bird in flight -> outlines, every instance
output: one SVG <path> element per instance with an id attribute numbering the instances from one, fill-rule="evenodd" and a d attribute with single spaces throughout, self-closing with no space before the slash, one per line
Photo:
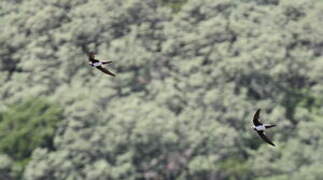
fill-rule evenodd
<path id="1" fill-rule="evenodd" d="M 264 131 L 269 128 L 277 126 L 273 124 L 261 124 L 263 123 L 259 122 L 259 118 L 261 109 L 258 109 L 254 115 L 253 119 L 253 123 L 254 125 L 252 127 L 264 141 L 273 146 L 275 146 L 275 144 L 265 135 Z"/>
<path id="2" fill-rule="evenodd" d="M 114 74 L 107 69 L 102 66 L 102 65 L 107 64 L 109 64 L 113 62 L 111 61 L 102 61 L 95 59 L 95 53 L 91 52 L 89 52 L 88 55 L 89 65 L 92 65 L 90 66 L 95 67 L 104 73 L 114 77 L 116 75 Z"/>

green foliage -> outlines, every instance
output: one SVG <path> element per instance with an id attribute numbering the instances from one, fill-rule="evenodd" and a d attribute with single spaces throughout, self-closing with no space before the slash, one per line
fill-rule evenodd
<path id="1" fill-rule="evenodd" d="M 46 1 L 30 0 L 17 3 L 5 2 L 0 9 L 7 9 L 0 16 L 5 25 L 0 27 L 0 99 L 7 104 L 25 101 L 28 97 L 45 96 L 62 106 L 64 121 L 57 127 L 53 142 L 43 145 L 39 134 L 25 134 L 32 143 L 27 145 L 23 140 L 4 146 L 12 155 L 3 158 L 6 163 L 0 171 L 5 175 L 11 172 L 10 164 L 32 152 L 31 160 L 19 161 L 28 164 L 23 175 L 24 179 L 178 179 L 320 179 L 322 172 L 320 168 L 323 131 L 320 119 L 322 115 L 323 71 L 323 30 L 322 26 L 323 4 L 316 0 L 206 0 L 127 0 L 123 1 L 109 0 L 74 0 L 66 1 L 50 0 Z M 261 116 L 265 122 L 279 124 L 268 132 L 278 147 L 270 148 L 249 128 L 253 113 L 258 108 L 263 108 Z M 108 77 L 86 65 L 87 51 L 95 51 L 99 59 L 112 60 L 111 70 L 118 75 L 114 78 Z M 26 120 L 21 115 L 4 111 L 11 116 L 1 130 L 8 132 L 15 119 Z M 38 131 L 51 138 L 56 126 L 52 126 L 51 130 Z M 33 125 L 24 127 L 14 137 L 20 137 Z M 3 136 L 2 141 L 15 142 L 8 137 Z M 22 150 L 15 154 L 14 149 Z"/>
<path id="2" fill-rule="evenodd" d="M 248 166 L 250 165 L 244 160 L 239 158 L 229 158 L 220 163 L 220 167 L 223 171 L 224 177 L 231 177 L 229 178 L 233 180 L 244 179 L 249 179 L 252 172 L 250 170 Z"/>
<path id="3" fill-rule="evenodd" d="M 174 12 L 178 12 L 181 8 L 187 1 L 188 0 L 158 0 L 160 1 L 162 5 L 167 6 L 168 6 L 173 9 Z"/>
<path id="4" fill-rule="evenodd" d="M 0 152 L 7 155 L 11 159 L 14 161 L 14 168 L 18 171 L 17 173 L 19 174 L 29 162 L 32 151 L 38 147 L 45 147 L 49 149 L 53 150 L 53 139 L 56 127 L 58 122 L 62 120 L 62 109 L 56 105 L 50 104 L 52 103 L 46 101 L 41 98 L 34 98 L 8 106 L 6 111 L 2 112 L 0 115 Z"/>

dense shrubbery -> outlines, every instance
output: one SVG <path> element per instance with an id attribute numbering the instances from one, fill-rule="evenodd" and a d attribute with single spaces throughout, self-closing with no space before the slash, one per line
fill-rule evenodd
<path id="1" fill-rule="evenodd" d="M 34 107 L 18 103 L 29 97 L 45 96 L 63 108 L 64 119 L 53 136 L 55 119 L 48 130 L 39 131 L 43 136 L 33 135 L 28 126 L 24 132 L 31 136 L 21 139 L 21 133 L 9 141 L 25 144 L 29 137 L 36 142 L 22 151 L 11 143 L 1 143 L 12 136 L 5 136 L 0 139 L 0 146 L 8 149 L 0 158 L 5 160 L 0 170 L 3 175 L 10 174 L 14 156 L 27 157 L 32 154 L 23 175 L 26 180 L 63 179 L 238 179 L 317 179 L 323 176 L 323 172 L 319 165 L 323 159 L 320 152 L 323 146 L 323 125 L 320 118 L 323 114 L 323 77 L 322 73 L 323 31 L 321 20 L 323 16 L 323 3 L 317 0 L 207 0 L 170 1 L 152 0 L 91 0 L 49 1 L 32 0 L 19 2 L 5 1 L 0 9 L 4 9 L 0 22 L 5 22 L 5 26 L 0 26 L 0 89 L 1 101 L 16 105 L 7 107 L 8 113 L 22 107 Z M 257 108 L 263 108 L 262 117 L 267 122 L 275 123 L 279 126 L 269 132 L 278 146 L 274 149 L 263 143 L 249 128 L 252 115 Z M 117 78 L 111 78 L 87 66 L 85 53 L 90 50 L 97 52 L 99 58 L 113 60 L 112 70 L 117 73 Z M 13 113 L 10 118 L 2 116 L 2 121 L 9 124 L 23 121 Z M 44 144 L 40 137 L 54 138 L 54 143 Z M 39 118 L 31 115 L 27 122 L 39 122 Z M 38 101 L 33 106 L 42 107 L 43 101 Z M 0 124 L 5 130 L 9 128 Z"/>
<path id="2" fill-rule="evenodd" d="M 63 113 L 62 109 L 40 98 L 35 98 L 22 102 L 18 102 L 13 105 L 9 105 L 0 115 L 0 148 L 1 156 L 3 159 L 2 163 L 7 165 L 3 165 L 0 170 L 4 171 L 1 176 L 4 178 L 5 176 L 14 177 L 20 176 L 23 169 L 30 160 L 31 154 L 33 150 L 39 147 L 45 147 L 50 150 L 54 150 L 53 139 L 59 121 L 63 120 L 62 113 Z M 12 172 L 3 170 L 10 168 Z"/>

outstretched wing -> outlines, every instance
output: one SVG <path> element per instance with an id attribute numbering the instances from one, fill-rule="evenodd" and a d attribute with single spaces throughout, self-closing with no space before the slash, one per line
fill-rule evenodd
<path id="1" fill-rule="evenodd" d="M 269 144 L 273 146 L 275 146 L 275 144 L 265 135 L 263 131 L 257 131 L 257 132 L 262 139 Z"/>
<path id="2" fill-rule="evenodd" d="M 113 62 L 111 61 L 101 61 L 103 65 L 104 64 L 111 64 Z"/>
<path id="3" fill-rule="evenodd" d="M 254 115 L 253 120 L 253 124 L 256 126 L 261 125 L 263 124 L 259 122 L 259 117 L 261 109 L 258 109 Z"/>
<path id="4" fill-rule="evenodd" d="M 102 67 L 103 66 L 100 66 L 96 67 L 96 68 L 105 73 L 112 76 L 115 76 L 115 74 L 114 74 L 108 70 Z"/>

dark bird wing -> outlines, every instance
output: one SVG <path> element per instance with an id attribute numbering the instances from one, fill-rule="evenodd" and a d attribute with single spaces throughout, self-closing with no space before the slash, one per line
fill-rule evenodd
<path id="1" fill-rule="evenodd" d="M 111 61 L 101 61 L 103 65 L 104 64 L 111 64 L 113 62 Z"/>
<path id="2" fill-rule="evenodd" d="M 114 74 L 108 70 L 102 67 L 103 66 L 100 66 L 96 67 L 96 68 L 105 73 L 112 76 L 115 76 L 115 74 Z"/>
<path id="3" fill-rule="evenodd" d="M 257 132 L 262 139 L 269 144 L 273 146 L 275 146 L 275 144 L 265 135 L 263 131 L 257 131 Z"/>
<path id="4" fill-rule="evenodd" d="M 258 109 L 254 115 L 253 120 L 253 124 L 256 126 L 261 125 L 263 124 L 259 122 L 259 117 L 261 109 Z"/>

